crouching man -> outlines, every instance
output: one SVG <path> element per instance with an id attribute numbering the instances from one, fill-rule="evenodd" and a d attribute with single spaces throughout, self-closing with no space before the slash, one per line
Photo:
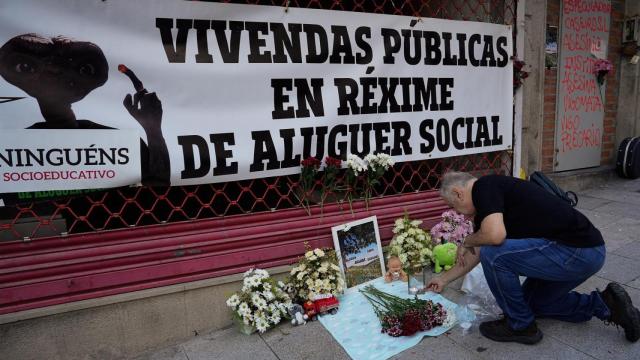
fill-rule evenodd
<path id="1" fill-rule="evenodd" d="M 535 318 L 551 318 L 571 322 L 586 322 L 594 316 L 610 324 L 622 327 L 628 340 L 634 342 L 640 337 L 640 311 L 634 307 L 622 285 L 612 282 L 604 290 L 583 294 L 572 290 L 597 272 L 603 266 L 605 259 L 605 248 L 602 235 L 585 216 L 560 199 L 532 183 L 507 176 L 490 175 L 477 179 L 468 173 L 450 172 L 444 176 L 440 192 L 445 202 L 460 213 L 474 217 L 476 232 L 465 238 L 463 245 L 458 248 L 458 260 L 456 266 L 441 276 L 433 278 L 427 286 L 438 293 L 450 282 L 464 275 L 480 262 L 491 291 L 504 314 L 503 319 L 481 323 L 480 329 L 482 335 L 495 341 L 535 344 L 544 337 L 536 325 Z M 518 276 L 527 277 L 522 286 Z"/>

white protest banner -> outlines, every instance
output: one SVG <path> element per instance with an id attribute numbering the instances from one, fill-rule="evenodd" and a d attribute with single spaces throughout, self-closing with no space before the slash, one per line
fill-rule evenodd
<path id="1" fill-rule="evenodd" d="M 512 30 L 510 26 L 471 22 L 349 12 L 263 6 L 224 4 L 175 0 L 46 1 L 24 0 L 0 5 L 0 96 L 8 100 L 0 104 L 0 131 L 11 129 L 119 129 L 138 129 L 141 154 L 141 175 L 143 184 L 182 185 L 211 183 L 299 173 L 301 160 L 309 156 L 345 158 L 349 152 L 362 156 L 380 152 L 391 154 L 396 162 L 422 160 L 509 149 L 512 143 Z M 25 148 L 37 147 L 38 139 L 25 130 L 21 145 Z M 27 182 L 19 189 L 46 190 L 47 183 Z M 77 188 L 87 185 L 72 181 L 69 186 Z M 120 185 L 101 183 L 101 187 Z"/>

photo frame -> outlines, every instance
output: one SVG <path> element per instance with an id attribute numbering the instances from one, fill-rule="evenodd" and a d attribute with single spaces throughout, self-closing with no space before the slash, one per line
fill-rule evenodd
<path id="1" fill-rule="evenodd" d="M 638 38 L 638 23 L 639 17 L 632 17 L 624 20 L 623 25 L 623 37 L 622 42 L 625 43 L 632 42 L 636 42 Z"/>
<path id="2" fill-rule="evenodd" d="M 545 56 L 545 66 L 547 69 L 556 68 L 558 60 L 558 26 L 553 26 L 548 24 L 546 30 Z"/>
<path id="3" fill-rule="evenodd" d="M 363 284 L 380 277 L 384 276 L 385 272 L 384 258 L 379 234 L 379 230 L 376 216 L 373 216 L 332 227 L 332 234 L 338 262 L 345 279 L 346 288 L 351 288 Z"/>

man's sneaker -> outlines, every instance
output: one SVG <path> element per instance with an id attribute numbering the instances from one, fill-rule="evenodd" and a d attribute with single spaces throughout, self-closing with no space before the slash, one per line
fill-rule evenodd
<path id="1" fill-rule="evenodd" d="M 623 328 L 627 339 L 632 342 L 636 342 L 640 337 L 640 311 L 634 307 L 628 294 L 622 286 L 615 282 L 611 282 L 607 286 L 604 291 L 600 292 L 600 295 L 610 312 L 610 317 L 605 321 L 614 324 Z"/>
<path id="2" fill-rule="evenodd" d="M 502 342 L 516 342 L 531 345 L 537 343 L 543 338 L 543 334 L 537 327 L 535 321 L 526 328 L 521 330 L 512 330 L 505 317 L 499 320 L 484 322 L 480 324 L 479 329 L 482 335 L 492 340 Z"/>

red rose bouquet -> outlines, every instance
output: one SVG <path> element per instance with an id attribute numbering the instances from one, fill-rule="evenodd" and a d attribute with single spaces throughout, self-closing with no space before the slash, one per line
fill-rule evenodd
<path id="1" fill-rule="evenodd" d="M 421 331 L 427 331 L 435 327 L 440 326 L 446 323 L 448 314 L 442 304 L 434 302 L 430 300 L 423 300 L 416 297 L 408 299 L 401 298 L 384 292 L 370 285 L 360 290 L 360 291 L 371 304 L 382 325 L 382 332 L 394 337 L 409 336 Z"/>

